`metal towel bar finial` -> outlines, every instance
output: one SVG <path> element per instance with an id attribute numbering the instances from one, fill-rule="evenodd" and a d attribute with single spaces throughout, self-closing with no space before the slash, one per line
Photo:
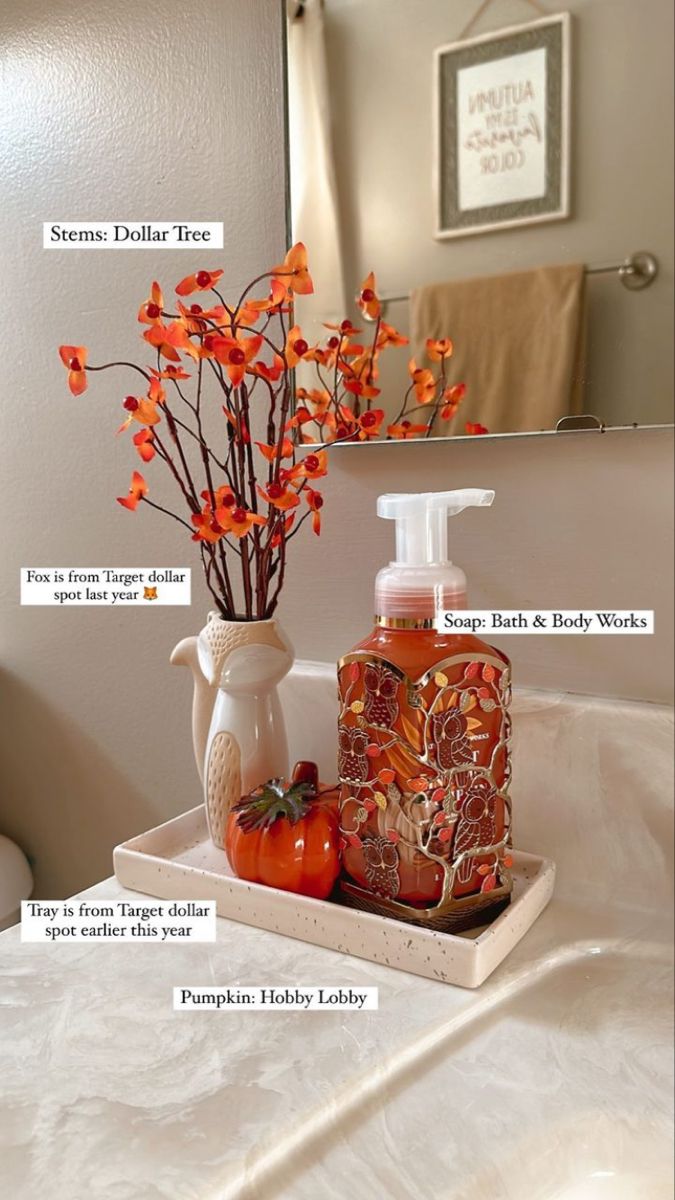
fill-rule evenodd
<path id="1" fill-rule="evenodd" d="M 630 290 L 641 290 L 649 286 L 658 275 L 658 262 L 654 255 L 647 251 L 638 251 L 629 256 L 623 263 L 597 267 L 586 267 L 586 274 L 618 273 L 620 279 L 623 285 Z"/>
<path id="2" fill-rule="evenodd" d="M 614 273 L 618 275 L 623 286 L 630 290 L 641 290 L 651 285 L 658 275 L 658 261 L 652 253 L 647 251 L 639 251 L 632 254 L 621 263 L 616 263 L 604 266 L 586 267 L 584 272 L 588 275 L 594 275 Z M 382 296 L 381 300 L 384 304 L 410 300 L 409 294 L 403 295 Z"/>

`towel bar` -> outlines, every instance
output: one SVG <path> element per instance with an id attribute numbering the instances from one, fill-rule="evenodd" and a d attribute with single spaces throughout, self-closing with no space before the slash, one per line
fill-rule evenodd
<path id="1" fill-rule="evenodd" d="M 647 251 L 640 251 L 632 254 L 621 263 L 594 267 L 585 267 L 585 273 L 589 275 L 617 273 L 623 286 L 630 290 L 641 290 L 647 287 L 654 281 L 658 274 L 658 261 L 652 253 Z M 402 295 L 387 295 L 380 297 L 382 303 L 387 304 L 409 300 L 409 293 Z"/>

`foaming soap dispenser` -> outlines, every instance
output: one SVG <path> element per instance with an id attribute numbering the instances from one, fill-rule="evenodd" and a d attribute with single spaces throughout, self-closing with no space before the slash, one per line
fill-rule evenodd
<path id="1" fill-rule="evenodd" d="M 437 929 L 460 930 L 487 923 L 509 902 L 512 885 L 510 871 L 510 662 L 503 653 L 470 634 L 438 632 L 436 625 L 440 611 L 466 608 L 466 576 L 447 556 L 447 518 L 471 506 L 491 506 L 495 492 L 468 489 L 441 493 L 382 495 L 378 500 L 377 515 L 396 521 L 396 559 L 378 573 L 375 585 L 375 630 L 339 662 L 339 768 L 344 900 L 352 905 Z"/>

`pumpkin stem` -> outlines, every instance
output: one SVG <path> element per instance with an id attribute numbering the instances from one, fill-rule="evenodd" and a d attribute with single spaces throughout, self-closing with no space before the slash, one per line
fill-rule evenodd
<path id="1" fill-rule="evenodd" d="M 306 816 L 317 794 L 315 787 L 308 781 L 295 782 L 288 785 L 281 777 L 268 781 L 245 796 L 232 809 L 238 813 L 237 824 L 243 831 L 248 832 L 257 829 L 270 828 L 278 819 L 287 819 L 292 826 Z"/>

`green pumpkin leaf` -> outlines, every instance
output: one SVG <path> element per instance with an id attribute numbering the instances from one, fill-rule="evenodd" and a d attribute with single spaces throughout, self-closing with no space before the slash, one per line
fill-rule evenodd
<path id="1" fill-rule="evenodd" d="M 233 811 L 237 813 L 237 825 L 246 832 L 258 829 L 270 828 L 276 821 L 284 819 L 294 826 L 308 813 L 315 794 L 312 784 L 306 781 L 289 784 L 283 778 L 273 778 L 233 805 Z"/>

